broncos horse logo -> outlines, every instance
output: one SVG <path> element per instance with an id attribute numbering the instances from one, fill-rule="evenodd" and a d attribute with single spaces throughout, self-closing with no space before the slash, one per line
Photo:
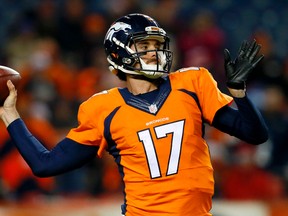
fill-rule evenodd
<path id="1" fill-rule="evenodd" d="M 112 36 L 113 36 L 115 32 L 124 31 L 124 33 L 128 35 L 128 31 L 127 33 L 126 29 L 131 29 L 131 25 L 130 25 L 126 23 L 121 22 L 117 22 L 111 26 L 107 33 L 106 38 L 107 40 L 112 41 Z"/>

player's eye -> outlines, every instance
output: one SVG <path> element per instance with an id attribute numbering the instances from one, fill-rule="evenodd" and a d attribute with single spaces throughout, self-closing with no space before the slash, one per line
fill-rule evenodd
<path id="1" fill-rule="evenodd" d="M 161 43 L 157 41 L 154 45 L 155 50 L 156 49 L 159 49 L 161 47 Z"/>
<path id="2" fill-rule="evenodd" d="M 160 49 L 161 47 L 161 45 L 160 44 L 156 44 L 154 47 L 156 48 L 154 49 Z"/>
<path id="3" fill-rule="evenodd" d="M 144 43 L 139 43 L 137 44 L 136 44 L 138 52 L 139 51 L 144 51 L 148 50 L 148 45 Z"/>
<path id="4" fill-rule="evenodd" d="M 148 50 L 148 46 L 147 45 L 143 45 L 139 48 L 142 50 Z"/>

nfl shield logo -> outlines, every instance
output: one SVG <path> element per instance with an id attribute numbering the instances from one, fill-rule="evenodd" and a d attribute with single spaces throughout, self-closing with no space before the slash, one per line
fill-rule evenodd
<path id="1" fill-rule="evenodd" d="M 158 110 L 158 109 L 156 105 L 157 104 L 152 104 L 148 107 L 150 112 L 150 113 L 155 114 Z"/>

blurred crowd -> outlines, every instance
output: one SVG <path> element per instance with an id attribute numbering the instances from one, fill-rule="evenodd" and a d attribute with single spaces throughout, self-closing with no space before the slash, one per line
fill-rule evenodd
<path id="1" fill-rule="evenodd" d="M 110 24 L 116 19 L 128 13 L 135 12 L 143 13 L 154 17 L 170 35 L 174 54 L 174 69 L 190 66 L 203 66 L 209 69 L 217 81 L 220 89 L 226 93 L 223 54 L 223 49 L 228 47 L 234 56 L 243 39 L 256 39 L 262 46 L 262 52 L 266 56 L 251 76 L 247 84 L 248 94 L 263 114 L 269 128 L 270 138 L 264 145 L 252 146 L 228 135 L 224 134 L 206 125 L 206 134 L 215 171 L 216 187 L 215 198 L 242 200 L 267 200 L 288 198 L 288 114 L 287 109 L 288 87 L 288 30 L 282 26 L 288 22 L 287 1 L 251 0 L 236 1 L 182 0 L 105 0 L 57 0 L 27 1 L 1 0 L 0 8 L 2 16 L 0 58 L 0 65 L 5 65 L 13 68 L 21 73 L 22 79 L 18 87 L 18 108 L 21 115 L 34 135 L 49 149 L 65 136 L 69 129 L 77 125 L 77 113 L 79 104 L 99 91 L 116 86 L 123 87 L 124 83 L 120 82 L 116 76 L 109 72 L 103 47 L 103 39 Z M 0 195 L 2 200 L 19 200 L 36 195 L 76 195 L 95 196 L 107 193 L 118 193 L 122 190 L 117 168 L 111 156 L 107 154 L 102 160 L 97 159 L 77 170 L 51 178 L 38 178 L 34 176 L 11 142 L 2 122 L 0 128 Z"/>

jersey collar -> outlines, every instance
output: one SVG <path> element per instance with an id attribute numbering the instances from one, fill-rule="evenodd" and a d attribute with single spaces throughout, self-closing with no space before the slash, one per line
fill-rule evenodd
<path id="1" fill-rule="evenodd" d="M 127 105 L 129 105 L 133 107 L 154 115 L 157 115 L 158 112 L 166 100 L 171 91 L 170 79 L 166 78 L 165 78 L 163 82 L 160 84 L 158 89 L 144 94 L 138 95 L 134 95 L 127 90 L 129 89 L 125 88 L 119 89 L 120 93 Z"/>

